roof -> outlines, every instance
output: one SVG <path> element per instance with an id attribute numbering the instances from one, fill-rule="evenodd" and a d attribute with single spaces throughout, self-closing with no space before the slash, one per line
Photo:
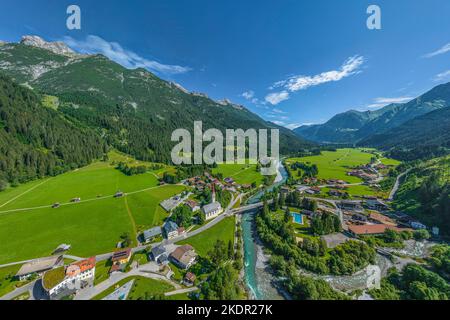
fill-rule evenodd
<path id="1" fill-rule="evenodd" d="M 384 224 L 393 225 L 397 225 L 394 220 L 384 215 L 378 213 L 372 212 L 369 217 L 374 220 L 377 221 L 378 221 Z"/>
<path id="2" fill-rule="evenodd" d="M 124 260 L 122 259 L 127 259 L 131 254 L 131 248 L 127 248 L 127 249 L 120 250 L 115 252 L 112 256 L 111 260 L 114 262 L 115 261 Z"/>
<path id="3" fill-rule="evenodd" d="M 27 275 L 33 273 L 37 273 L 49 270 L 61 263 L 63 259 L 61 255 L 56 255 L 58 256 L 53 256 L 34 260 L 28 263 L 23 264 L 21 268 L 19 270 L 16 275 L 18 276 L 22 276 Z"/>
<path id="4" fill-rule="evenodd" d="M 44 288 L 44 289 L 49 290 L 53 288 L 59 284 L 64 280 L 66 275 L 65 272 L 65 268 L 63 266 L 50 270 L 45 273 L 42 279 L 42 284 Z"/>
<path id="5" fill-rule="evenodd" d="M 80 273 L 82 273 L 88 270 L 95 268 L 96 262 L 96 257 L 90 257 L 90 258 L 80 261 L 73 263 L 67 268 L 66 273 L 67 276 L 75 276 Z"/>
<path id="6" fill-rule="evenodd" d="M 349 226 L 349 231 L 353 232 L 354 234 L 361 235 L 380 234 L 384 233 L 387 229 L 393 230 L 398 232 L 403 231 L 408 229 L 401 229 L 393 226 L 382 224 L 375 224 L 373 225 L 353 225 Z"/>
<path id="7" fill-rule="evenodd" d="M 176 260 L 181 262 L 185 264 L 189 261 L 191 257 L 195 257 L 196 255 L 194 250 L 192 246 L 188 245 L 184 245 L 179 247 L 169 255 Z"/>
<path id="8" fill-rule="evenodd" d="M 152 228 L 145 231 L 143 233 L 144 238 L 151 238 L 159 235 L 162 234 L 162 230 L 161 227 L 157 226 L 157 227 Z"/>
<path id="9" fill-rule="evenodd" d="M 187 280 L 191 282 L 194 282 L 196 279 L 195 273 L 194 275 L 192 272 L 187 272 L 185 278 Z"/>
<path id="10" fill-rule="evenodd" d="M 156 257 L 161 255 L 165 253 L 166 253 L 166 251 L 165 247 L 161 246 L 153 247 L 151 251 L 153 256 Z"/>
<path id="11" fill-rule="evenodd" d="M 173 232 L 178 230 L 178 228 L 179 228 L 177 224 L 171 220 L 169 220 L 164 224 L 163 228 L 167 234 L 168 233 Z"/>
<path id="12" fill-rule="evenodd" d="M 198 206 L 198 203 L 196 201 L 192 200 L 187 200 L 186 203 L 191 209 L 193 209 Z"/>
<path id="13" fill-rule="evenodd" d="M 218 202 L 213 202 L 213 203 L 205 205 L 203 208 L 203 212 L 206 214 L 210 213 L 214 211 L 219 210 L 222 208 L 220 203 Z"/>

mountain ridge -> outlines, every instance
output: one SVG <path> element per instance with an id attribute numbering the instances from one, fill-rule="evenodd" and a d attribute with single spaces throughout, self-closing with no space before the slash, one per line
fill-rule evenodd
<path id="1" fill-rule="evenodd" d="M 271 124 L 242 106 L 236 105 L 226 100 L 218 102 L 210 99 L 205 95 L 189 92 L 179 85 L 159 78 L 144 68 L 128 69 L 102 55 L 68 55 L 55 53 L 51 50 L 21 43 L 17 44 L 10 43 L 0 47 L 0 69 L 17 82 L 32 88 L 38 93 L 57 97 L 60 103 L 58 111 L 98 131 L 108 144 L 141 160 L 169 162 L 171 149 L 174 143 L 170 141 L 172 130 L 183 128 L 193 131 L 193 121 L 203 121 L 204 129 L 217 128 L 223 132 L 227 129 L 263 129 L 280 128 L 280 152 L 284 154 L 295 152 L 312 144 L 296 136 L 292 131 Z"/>
<path id="2" fill-rule="evenodd" d="M 435 87 L 418 97 L 406 103 L 398 104 L 390 104 L 376 111 L 366 111 L 362 112 L 354 110 L 350 110 L 336 115 L 324 124 L 305 126 L 300 127 L 293 130 L 296 134 L 305 139 L 320 143 L 356 143 L 369 137 L 375 134 L 380 134 L 388 130 L 401 125 L 407 121 L 430 112 L 450 106 L 450 83 L 445 83 Z"/>

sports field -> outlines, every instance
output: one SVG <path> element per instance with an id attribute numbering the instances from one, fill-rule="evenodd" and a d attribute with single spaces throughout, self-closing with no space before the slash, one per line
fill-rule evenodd
<path id="1" fill-rule="evenodd" d="M 66 243 L 72 245 L 70 254 L 83 257 L 112 251 L 123 233 L 128 232 L 134 241 L 137 233 L 147 228 L 162 224 L 167 215 L 159 205 L 161 201 L 183 191 L 185 187 L 176 185 L 158 186 L 157 176 L 161 170 L 133 176 L 127 176 L 115 169 L 111 159 L 107 162 L 98 162 L 84 168 L 58 176 L 28 183 L 0 193 L 0 264 L 45 256 L 50 254 L 59 244 Z M 112 197 L 118 190 L 127 193 L 126 197 L 116 199 Z M 71 203 L 71 198 L 82 198 L 80 203 Z M 60 208 L 52 209 L 51 205 L 57 202 L 61 204 Z M 112 154 L 114 161 L 122 160 L 116 153 Z"/>
<path id="2" fill-rule="evenodd" d="M 263 177 L 256 169 L 256 165 L 250 164 L 222 164 L 218 165 L 218 167 L 213 169 L 213 174 L 221 173 L 224 179 L 228 177 L 233 178 L 234 181 L 239 184 L 251 184 L 254 182 L 258 185 L 263 184 Z"/>

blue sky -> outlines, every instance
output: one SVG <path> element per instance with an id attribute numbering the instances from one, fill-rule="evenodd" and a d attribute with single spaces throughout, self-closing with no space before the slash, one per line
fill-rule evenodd
<path id="1" fill-rule="evenodd" d="M 374 110 L 390 102 L 406 101 L 430 89 L 437 84 L 450 81 L 450 2 L 446 0 L 408 0 L 384 1 L 380 0 L 316 1 L 284 0 L 275 1 L 199 0 L 192 1 L 174 0 L 122 1 L 107 1 L 17 0 L 1 4 L 0 17 L 0 40 L 16 42 L 25 34 L 36 34 L 48 40 L 64 40 L 76 49 L 87 52 L 102 52 L 127 67 L 143 66 L 165 79 L 178 82 L 190 91 L 204 92 L 214 99 L 227 98 L 236 103 L 242 104 L 266 119 L 291 128 L 303 124 L 324 122 L 337 113 L 351 109 L 362 110 Z M 66 28 L 66 7 L 71 4 L 79 5 L 82 12 L 82 30 L 72 32 Z M 382 14 L 382 30 L 368 30 L 366 26 L 366 9 L 371 4 L 379 4 Z"/>

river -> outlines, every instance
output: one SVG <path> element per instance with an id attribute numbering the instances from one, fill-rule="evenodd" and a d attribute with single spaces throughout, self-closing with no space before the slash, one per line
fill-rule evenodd
<path id="1" fill-rule="evenodd" d="M 273 275 L 267 270 L 266 263 L 266 257 L 264 256 L 262 247 L 258 242 L 258 240 L 254 226 L 254 220 L 257 210 L 247 213 L 242 216 L 243 245 L 244 249 L 244 261 L 245 281 L 253 299 L 260 300 L 278 300 L 283 299 L 273 283 Z M 285 183 L 288 176 L 287 172 L 280 162 L 278 175 L 273 185 L 266 190 L 270 191 L 275 188 Z M 265 191 L 261 191 L 249 199 L 246 203 L 250 204 L 259 202 Z"/>
<path id="2" fill-rule="evenodd" d="M 251 298 L 257 300 L 275 300 L 284 299 L 277 289 L 275 284 L 273 275 L 267 270 L 266 257 L 263 252 L 263 248 L 257 237 L 254 222 L 255 216 L 258 210 L 246 213 L 242 217 L 243 244 L 244 250 L 244 260 L 245 282 L 251 294 Z M 365 289 L 369 275 L 366 270 L 362 270 L 351 276 L 335 276 L 331 275 L 321 276 L 309 275 L 311 276 L 324 279 L 328 282 L 336 289 L 344 291 L 350 291 L 358 289 Z M 404 250 L 398 253 L 407 254 L 411 256 L 425 256 L 426 249 L 428 245 L 423 246 L 419 243 L 410 241 Z M 376 264 L 380 269 L 382 276 L 385 276 L 389 268 L 396 265 L 384 256 L 377 254 L 376 260 Z M 278 176 L 273 185 L 267 189 L 269 191 L 285 183 L 288 176 L 286 169 L 280 164 Z M 262 191 L 250 198 L 247 202 L 249 204 L 259 202 L 265 191 Z M 397 267 L 401 267 L 402 263 L 400 260 Z M 304 269 L 302 273 L 309 274 Z M 413 261 L 407 259 L 408 263 Z"/>

